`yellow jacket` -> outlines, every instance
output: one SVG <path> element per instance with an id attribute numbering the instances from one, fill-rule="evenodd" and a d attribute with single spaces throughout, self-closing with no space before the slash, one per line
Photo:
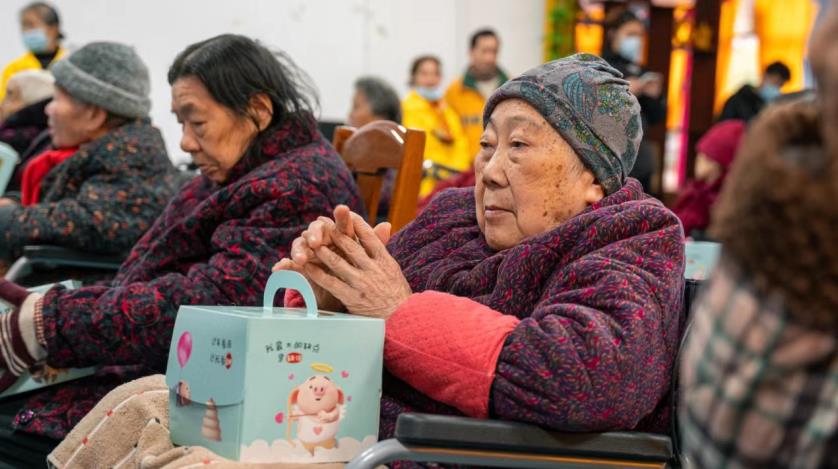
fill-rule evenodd
<path id="1" fill-rule="evenodd" d="M 483 131 L 482 118 L 485 99 L 476 88 L 476 80 L 467 72 L 464 76 L 454 81 L 448 88 L 445 95 L 445 101 L 458 115 L 468 143 L 468 151 L 473 159 L 480 151 L 479 141 Z M 498 85 L 505 83 L 509 79 L 502 70 L 498 70 Z"/>
<path id="2" fill-rule="evenodd" d="M 457 114 L 443 102 L 439 103 L 440 109 L 435 108 L 433 104 L 421 96 L 415 91 L 411 91 L 402 103 L 403 123 L 405 127 L 426 131 L 426 141 L 424 155 L 425 160 L 441 166 L 436 168 L 436 175 L 445 178 L 456 175 L 445 168 L 460 172 L 467 170 L 473 162 L 473 157 L 469 154 L 466 140 Z M 423 197 L 432 191 L 433 187 L 440 178 L 433 177 L 433 171 L 428 171 L 426 166 L 426 175 L 422 181 L 420 193 Z"/>
<path id="3" fill-rule="evenodd" d="M 27 70 L 38 69 L 42 69 L 40 61 L 37 58 L 32 52 L 28 51 L 26 53 L 6 65 L 2 72 L 2 78 L 0 78 L 0 101 L 5 97 L 7 84 L 8 80 L 17 73 Z M 61 59 L 66 53 L 65 49 L 60 46 L 52 62 L 53 63 L 57 60 Z"/>

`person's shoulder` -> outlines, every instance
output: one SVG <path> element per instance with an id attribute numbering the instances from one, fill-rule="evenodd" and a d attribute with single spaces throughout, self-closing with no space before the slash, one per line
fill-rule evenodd
<path id="1" fill-rule="evenodd" d="M 12 71 L 16 72 L 21 70 L 25 68 L 31 68 L 31 65 L 33 62 L 38 63 L 36 57 L 31 52 L 27 52 L 10 61 L 4 68 L 4 71 Z"/>
<path id="2" fill-rule="evenodd" d="M 403 112 L 413 112 L 424 109 L 428 107 L 427 101 L 424 100 L 415 90 L 411 90 L 405 97 L 402 102 L 402 108 Z"/>
<path id="3" fill-rule="evenodd" d="M 458 94 L 462 92 L 464 88 L 464 76 L 460 75 L 455 78 L 448 86 L 446 90 L 446 99 L 449 95 Z"/>
<path id="4" fill-rule="evenodd" d="M 634 235 L 657 231 L 664 229 L 680 227 L 680 222 L 676 214 L 664 205 L 660 200 L 644 193 L 642 187 L 636 179 L 629 179 L 620 190 L 599 202 L 590 213 L 596 218 L 620 225 L 625 232 Z"/>
<path id="5" fill-rule="evenodd" d="M 259 187 L 272 191 L 278 188 L 292 189 L 296 191 L 304 191 L 306 187 L 321 186 L 328 185 L 332 187 L 351 178 L 351 174 L 333 146 L 328 143 L 322 135 L 318 134 L 312 141 L 284 151 L 249 171 L 241 180 L 250 182 L 259 181 Z"/>

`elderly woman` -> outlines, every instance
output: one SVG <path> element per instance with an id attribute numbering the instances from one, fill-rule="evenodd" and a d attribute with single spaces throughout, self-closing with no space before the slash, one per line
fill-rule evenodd
<path id="1" fill-rule="evenodd" d="M 53 148 L 24 162 L 25 167 L 17 167 L 21 178 L 21 203 L 8 198 L 0 199 L 0 262 L 11 262 L 22 254 L 24 246 L 32 244 L 52 244 L 104 254 L 122 254 L 129 250 L 162 212 L 175 191 L 175 170 L 168 157 L 162 135 L 149 119 L 151 105 L 148 69 L 134 49 L 126 45 L 112 42 L 92 42 L 51 67 L 55 80 L 54 98 L 45 108 Z"/>
<path id="2" fill-rule="evenodd" d="M 577 55 L 540 66 L 503 85 L 489 98 L 484 113 L 485 129 L 476 163 L 476 187 L 441 192 L 413 223 L 387 243 L 387 225 L 372 229 L 343 207 L 335 211 L 336 221 L 317 220 L 294 242 L 291 259 L 285 259 L 276 267 L 301 271 L 317 286 L 323 307 L 386 319 L 385 365 L 388 372 L 383 409 L 383 435 L 391 434 L 396 414 L 408 409 L 430 412 L 458 411 L 464 415 L 526 421 L 557 430 L 664 430 L 671 367 L 679 337 L 684 265 L 681 227 L 676 217 L 656 200 L 644 195 L 638 181 L 628 178 L 641 136 L 639 107 L 620 74 L 594 55 Z"/>
<path id="3" fill-rule="evenodd" d="M 664 430 L 668 423 L 666 401 L 680 329 L 684 259 L 681 227 L 676 217 L 656 200 L 643 194 L 638 181 L 627 178 L 641 137 L 639 107 L 619 73 L 595 56 L 577 55 L 540 66 L 500 87 L 487 102 L 481 152 L 476 161 L 476 189 L 457 189 L 441 193 L 418 219 L 390 240 L 387 223 L 372 228 L 347 207 L 337 207 L 334 221 L 323 217 L 309 225 L 276 268 L 302 271 L 316 287 L 320 307 L 386 319 L 385 361 L 381 437 L 390 437 L 397 414 L 408 410 L 524 421 L 559 430 Z M 121 389 L 100 404 L 53 455 L 53 462 L 63 467 L 104 466 L 124 458 L 140 436 L 164 435 L 166 393 L 150 394 L 136 402 L 142 424 L 156 417 L 161 422 L 127 433 L 126 425 L 105 417 L 109 409 L 140 389 L 166 389 L 160 378 L 150 378 Z M 177 448 L 159 438 L 153 447 L 144 439 L 134 460 L 193 462 L 220 459 L 204 450 Z M 103 437 L 109 450 L 85 447 L 84 436 L 100 422 L 112 438 Z M 299 305 L 299 297 L 288 293 L 285 304 Z M 284 256 L 288 247 L 278 246 Z"/>
<path id="4" fill-rule="evenodd" d="M 6 97 L 0 103 L 0 141 L 7 143 L 15 149 L 19 155 L 24 153 L 35 138 L 47 128 L 47 118 L 45 109 L 53 94 L 54 88 L 54 78 L 49 72 L 41 70 L 28 70 L 15 75 L 9 80 Z"/>
<path id="5" fill-rule="evenodd" d="M 0 284 L 0 296 L 20 306 L 0 328 L 4 353 L 0 357 L 3 387 L 30 365 L 46 362 L 51 367 L 103 366 L 102 376 L 52 388 L 31 398 L 14 422 L 16 430 L 62 438 L 108 390 L 135 377 L 164 370 L 177 308 L 183 304 L 261 304 L 260 293 L 274 263 L 289 253 L 291 243 L 309 223 L 344 203 L 359 211 L 362 207 L 351 173 L 318 130 L 301 72 L 287 59 L 277 57 L 261 45 L 243 36 L 224 35 L 191 45 L 176 58 L 167 75 L 172 88 L 172 111 L 183 127 L 182 147 L 201 169 L 202 175 L 188 183 L 134 248 L 110 285 L 91 286 L 72 291 L 56 286 L 43 295 L 30 295 L 8 282 Z M 122 367 L 120 374 L 106 373 L 114 365 Z"/>

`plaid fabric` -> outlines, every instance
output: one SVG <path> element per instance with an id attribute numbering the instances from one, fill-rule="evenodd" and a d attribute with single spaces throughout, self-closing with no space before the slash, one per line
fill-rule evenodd
<path id="1" fill-rule="evenodd" d="M 694 321 L 682 364 L 682 383 L 680 421 L 686 467 L 741 468 L 813 468 L 838 467 L 838 340 L 829 332 L 803 328 L 791 322 L 779 293 L 768 295 L 758 294 L 737 269 L 726 262 L 716 273 L 694 311 Z"/>

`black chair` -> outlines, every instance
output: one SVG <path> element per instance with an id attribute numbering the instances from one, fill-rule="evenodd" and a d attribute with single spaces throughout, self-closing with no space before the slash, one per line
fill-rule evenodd
<path id="1" fill-rule="evenodd" d="M 677 376 L 681 354 L 689 328 L 689 312 L 703 281 L 687 279 L 684 292 L 685 328 L 674 365 L 670 392 L 672 420 L 669 435 L 638 432 L 571 433 L 552 432 L 533 425 L 516 422 L 409 413 L 401 414 L 397 421 L 394 438 L 382 441 L 363 452 L 347 465 L 347 469 L 371 469 L 386 463 L 400 460 L 499 467 L 532 468 L 571 468 L 576 469 L 609 468 L 681 468 L 681 457 L 678 442 L 676 408 L 678 383 Z"/>
<path id="2" fill-rule="evenodd" d="M 106 277 L 111 276 L 117 271 L 128 253 L 116 255 L 99 255 L 54 245 L 33 245 L 24 247 L 23 255 L 14 262 L 5 275 L 6 280 L 24 283 L 28 286 L 41 283 L 48 283 L 41 274 L 41 280 L 28 280 L 38 272 L 44 272 L 61 271 L 57 275 L 69 278 L 66 269 L 72 269 L 74 274 L 80 271 L 84 271 L 94 277 Z"/>

